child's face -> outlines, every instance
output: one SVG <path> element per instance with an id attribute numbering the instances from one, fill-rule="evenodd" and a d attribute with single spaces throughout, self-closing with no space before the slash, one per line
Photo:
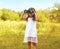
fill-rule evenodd
<path id="1" fill-rule="evenodd" d="M 34 14 L 34 11 L 33 13 L 28 13 L 28 14 L 31 18 Z"/>

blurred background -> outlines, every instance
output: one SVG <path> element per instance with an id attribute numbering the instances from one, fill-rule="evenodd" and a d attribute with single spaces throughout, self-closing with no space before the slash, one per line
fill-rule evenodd
<path id="1" fill-rule="evenodd" d="M 24 21 L 20 20 L 20 18 L 21 14 L 25 11 L 24 10 L 29 8 L 32 7 L 36 9 L 36 11 L 39 21 L 37 23 L 37 27 L 36 25 L 37 29 L 37 33 L 38 39 L 37 49 L 60 49 L 60 0 L 0 0 L 0 49 L 27 49 L 27 43 L 25 43 L 23 42 L 24 38 L 25 29 L 26 25 L 26 21 Z M 33 45 L 32 48 L 33 49 Z"/>

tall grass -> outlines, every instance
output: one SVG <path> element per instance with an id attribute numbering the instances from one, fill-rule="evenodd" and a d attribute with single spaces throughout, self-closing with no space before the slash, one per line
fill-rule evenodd
<path id="1" fill-rule="evenodd" d="M 18 22 L 14 21 L 1 21 L 0 24 L 0 49 L 27 49 L 27 43 L 25 43 L 23 42 L 24 38 L 25 29 L 26 25 L 26 22 L 22 21 Z M 45 23 L 37 22 L 37 32 L 38 40 L 37 49 L 60 49 L 60 45 L 59 47 L 60 43 L 60 23 Z M 33 49 L 33 45 L 32 48 Z"/>

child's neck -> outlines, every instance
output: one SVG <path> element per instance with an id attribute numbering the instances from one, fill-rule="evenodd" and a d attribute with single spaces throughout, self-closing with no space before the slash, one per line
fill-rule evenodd
<path id="1" fill-rule="evenodd" d="M 33 18 L 31 17 L 30 17 L 28 18 Z"/>

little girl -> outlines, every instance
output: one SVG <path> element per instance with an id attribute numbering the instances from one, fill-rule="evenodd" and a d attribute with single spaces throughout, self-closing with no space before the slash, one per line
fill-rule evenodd
<path id="1" fill-rule="evenodd" d="M 24 40 L 24 42 L 28 42 L 28 49 L 31 49 L 31 43 L 34 47 L 34 49 L 37 49 L 37 45 L 36 44 L 38 43 L 37 36 L 36 26 L 36 22 L 38 19 L 37 15 L 36 17 L 36 12 L 34 8 L 31 8 L 27 9 L 33 11 L 29 13 L 28 14 L 27 12 L 28 16 L 27 18 L 23 18 L 23 16 L 22 17 L 21 15 L 21 20 L 26 20 L 27 21 L 25 33 Z M 24 15 L 26 13 L 22 14 Z"/>

